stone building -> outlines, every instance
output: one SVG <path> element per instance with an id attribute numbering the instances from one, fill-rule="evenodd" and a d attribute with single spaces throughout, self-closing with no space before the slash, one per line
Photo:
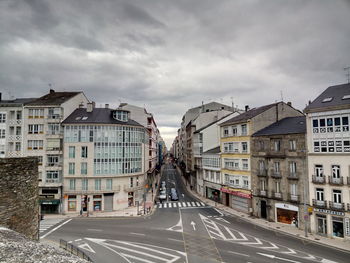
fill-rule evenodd
<path id="1" fill-rule="evenodd" d="M 310 202 L 313 206 L 313 213 L 310 218 L 311 228 L 312 232 L 325 236 L 342 239 L 350 239 L 350 131 L 349 127 L 350 113 L 350 83 L 341 85 L 333 86 L 328 88 L 311 103 L 305 108 L 307 129 L 308 168 L 310 191 Z"/>
<path id="2" fill-rule="evenodd" d="M 308 187 L 306 157 L 306 123 L 304 115 L 299 117 L 287 117 L 257 132 L 252 135 L 251 151 L 252 155 L 251 164 L 251 175 L 253 194 L 253 212 L 255 216 L 267 219 L 269 221 L 279 222 L 287 224 L 293 224 L 300 228 L 304 228 L 304 217 L 305 213 L 304 201 L 308 202 Z"/>
<path id="3" fill-rule="evenodd" d="M 27 157 L 25 158 L 0 158 L 0 225 L 4 226 L 23 234 L 29 238 L 34 239 L 39 239 L 39 194 L 38 181 L 38 159 L 34 157 Z"/>

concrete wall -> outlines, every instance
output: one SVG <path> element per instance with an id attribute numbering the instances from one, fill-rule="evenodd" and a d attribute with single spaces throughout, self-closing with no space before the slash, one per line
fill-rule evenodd
<path id="1" fill-rule="evenodd" d="M 38 239 L 39 217 L 39 208 L 38 167 L 38 162 L 36 157 L 27 157 L 25 158 L 10 158 L 0 159 L 0 224 L 23 234 L 32 239 Z"/>

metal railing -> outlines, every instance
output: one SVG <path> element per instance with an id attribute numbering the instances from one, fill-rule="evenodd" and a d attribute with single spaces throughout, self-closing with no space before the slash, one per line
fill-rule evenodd
<path id="1" fill-rule="evenodd" d="M 326 180 L 325 181 L 325 176 L 320 176 L 312 175 L 312 182 L 315 183 L 320 184 L 324 184 Z"/>
<path id="2" fill-rule="evenodd" d="M 313 199 L 312 202 L 313 200 L 313 205 L 314 207 L 323 208 L 327 208 L 327 203 L 326 201 Z"/>
<path id="3" fill-rule="evenodd" d="M 266 177 L 268 173 L 267 170 L 268 169 L 259 169 L 257 173 L 257 176 L 262 177 Z"/>
<path id="4" fill-rule="evenodd" d="M 342 176 L 338 178 L 332 177 L 333 176 L 328 176 L 329 182 L 329 184 L 336 185 L 343 185 L 343 178 Z"/>
<path id="5" fill-rule="evenodd" d="M 76 256 L 77 256 L 90 262 L 93 262 L 91 258 L 83 251 L 77 247 L 70 243 L 62 239 L 60 239 L 60 248 L 61 248 Z"/>
<path id="6" fill-rule="evenodd" d="M 298 175 L 296 174 L 298 173 L 289 173 L 287 177 L 288 179 L 295 180 L 299 179 Z"/>
<path id="7" fill-rule="evenodd" d="M 329 202 L 329 207 L 332 209 L 341 211 L 345 211 L 345 204 L 343 203 L 338 203 L 330 201 Z"/>

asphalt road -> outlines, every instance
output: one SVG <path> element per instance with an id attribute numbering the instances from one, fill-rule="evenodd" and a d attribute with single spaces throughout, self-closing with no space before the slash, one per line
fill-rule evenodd
<path id="1" fill-rule="evenodd" d="M 303 240 L 258 227 L 233 215 L 226 215 L 214 207 L 207 206 L 188 193 L 178 174 L 171 164 L 165 164 L 161 181 L 166 181 L 168 192 L 173 187 L 178 190 L 179 201 L 166 201 L 159 205 L 153 215 L 143 218 L 75 218 L 45 237 L 49 241 L 58 243 L 61 238 L 68 241 L 86 252 L 95 263 L 120 262 L 184 262 L 188 263 L 235 262 L 254 263 L 267 262 L 300 263 L 320 262 L 327 263 L 350 263 L 350 253 L 312 243 L 307 243 Z"/>

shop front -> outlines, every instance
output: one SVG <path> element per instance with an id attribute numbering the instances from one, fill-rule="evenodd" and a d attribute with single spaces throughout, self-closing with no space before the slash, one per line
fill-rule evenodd
<path id="1" fill-rule="evenodd" d="M 333 237 L 340 238 L 345 238 L 350 239 L 350 218 L 344 212 L 340 211 L 336 211 L 325 209 L 314 208 L 313 211 L 315 212 L 314 216 L 315 224 L 315 229 L 316 233 L 320 235 Z"/>
<path id="2" fill-rule="evenodd" d="M 45 199 L 40 196 L 40 200 L 41 214 L 58 214 L 59 212 L 60 200 L 58 199 L 53 199 L 45 198 Z"/>
<path id="3" fill-rule="evenodd" d="M 294 226 L 298 227 L 299 217 L 299 208 L 296 206 L 290 204 L 282 203 L 276 203 L 275 205 L 276 221 L 281 223 L 294 225 Z"/>
<path id="4" fill-rule="evenodd" d="M 226 195 L 225 199 L 225 203 L 231 204 L 230 205 L 230 207 L 242 212 L 249 213 L 251 209 L 252 205 L 252 195 L 250 191 L 241 189 L 237 189 L 228 187 L 221 187 L 220 191 L 223 193 L 230 195 L 228 196 Z M 227 201 L 227 199 L 228 198 L 231 200 Z"/>
<path id="5" fill-rule="evenodd" d="M 221 185 L 216 184 L 204 181 L 205 191 L 206 198 L 210 199 L 216 202 L 221 202 L 222 198 L 220 188 L 221 190 Z"/>

